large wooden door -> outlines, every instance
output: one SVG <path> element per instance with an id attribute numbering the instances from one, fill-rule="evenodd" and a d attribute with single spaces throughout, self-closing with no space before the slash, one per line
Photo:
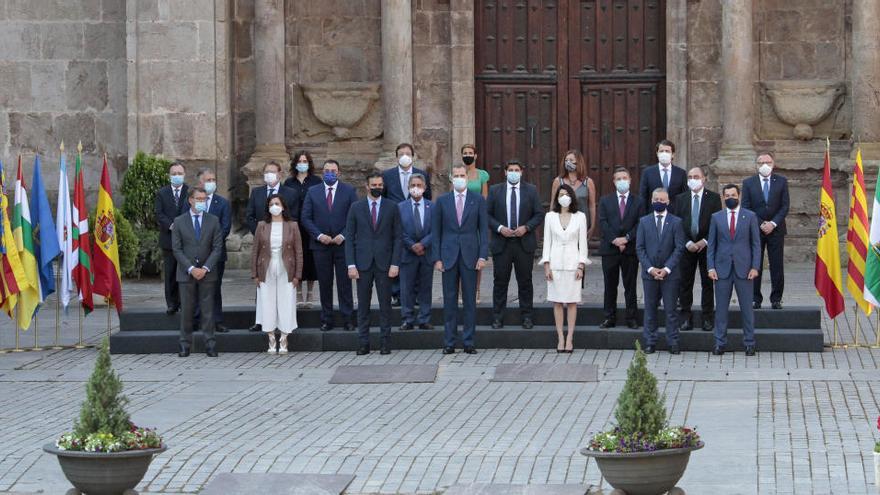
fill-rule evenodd
<path id="1" fill-rule="evenodd" d="M 517 158 L 525 164 L 527 180 L 538 186 L 545 201 L 563 153 L 570 148 L 580 149 L 586 156 L 590 174 L 601 195 L 611 190 L 611 174 L 618 165 L 630 169 L 636 188 L 641 165 L 654 162 L 654 145 L 665 133 L 665 71 L 664 0 L 478 0 L 475 5 L 477 136 L 481 163 L 497 182 L 503 177 L 503 165 L 508 159 Z"/>

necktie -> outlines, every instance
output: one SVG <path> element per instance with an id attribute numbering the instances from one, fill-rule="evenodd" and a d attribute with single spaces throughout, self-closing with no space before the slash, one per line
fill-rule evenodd
<path id="1" fill-rule="evenodd" d="M 276 193 L 275 189 L 270 187 L 268 190 L 268 195 L 267 197 L 274 195 Z"/>
<path id="2" fill-rule="evenodd" d="M 517 190 L 516 186 L 511 188 L 510 203 L 510 228 L 515 230 L 518 226 L 518 222 L 517 199 Z"/>
<path id="3" fill-rule="evenodd" d="M 668 191 L 669 187 L 669 170 L 666 168 L 663 169 L 663 174 L 662 181 L 664 189 Z"/>
<path id="4" fill-rule="evenodd" d="M 409 172 L 402 172 L 402 182 L 401 186 L 405 199 L 409 199 L 408 182 Z"/>
<path id="5" fill-rule="evenodd" d="M 333 188 L 331 187 L 332 188 L 328 188 L 327 193 L 326 200 L 328 211 L 332 211 L 333 197 Z"/>
<path id="6" fill-rule="evenodd" d="M 422 224 L 421 215 L 419 209 L 419 203 L 415 201 L 413 212 L 414 220 L 416 228 L 416 236 L 421 238 L 423 227 L 422 229 Z"/>
<path id="7" fill-rule="evenodd" d="M 699 195 L 694 195 L 691 216 L 691 224 L 690 228 L 692 237 L 696 237 L 698 233 L 699 229 L 699 220 L 700 204 Z"/>
<path id="8" fill-rule="evenodd" d="M 178 188 L 174 188 L 176 189 L 173 189 L 174 202 L 176 207 L 179 207 L 179 194 L 180 190 Z"/>
<path id="9" fill-rule="evenodd" d="M 661 215 L 657 215 L 656 218 L 656 227 L 658 234 L 658 238 L 663 236 L 662 235 L 662 227 L 663 223 L 662 220 L 663 216 Z"/>
<path id="10" fill-rule="evenodd" d="M 736 224 L 735 212 L 731 210 L 730 214 L 729 231 L 731 240 L 733 240 L 735 236 L 736 228 L 735 224 Z"/>
<path id="11" fill-rule="evenodd" d="M 194 216 L 195 221 L 194 226 L 196 238 L 197 241 L 200 241 L 201 232 L 200 215 L 195 215 L 197 216 Z"/>
<path id="12" fill-rule="evenodd" d="M 464 195 L 458 193 L 456 201 L 456 208 L 457 220 L 460 227 L 462 221 L 464 202 Z"/>
<path id="13" fill-rule="evenodd" d="M 766 179 L 763 179 L 763 196 L 766 204 L 768 202 L 769 198 L 769 179 L 764 178 Z"/>
<path id="14" fill-rule="evenodd" d="M 626 203 L 625 199 L 625 195 L 620 195 L 619 211 L 621 220 L 624 218 L 625 214 Z"/>
<path id="15" fill-rule="evenodd" d="M 377 205 L 376 201 L 372 201 L 371 212 L 371 216 L 372 226 L 374 230 L 376 229 L 377 221 Z"/>

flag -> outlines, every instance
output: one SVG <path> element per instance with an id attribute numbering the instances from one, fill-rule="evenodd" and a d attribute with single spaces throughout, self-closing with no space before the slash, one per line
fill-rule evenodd
<path id="1" fill-rule="evenodd" d="M 842 291 L 840 258 L 836 214 L 830 174 L 830 140 L 826 147 L 822 188 L 820 194 L 820 201 L 814 282 L 817 292 L 824 300 L 828 316 L 833 319 L 844 310 L 844 301 Z"/>
<path id="2" fill-rule="evenodd" d="M 40 160 L 39 155 L 36 155 L 34 164 L 30 210 L 32 221 L 34 252 L 36 258 L 40 280 L 40 303 L 44 302 L 47 297 L 55 291 L 54 261 L 61 253 L 51 209 L 49 205 L 47 194 L 42 182 Z"/>
<path id="3" fill-rule="evenodd" d="M 868 240 L 868 223 L 864 177 L 864 169 L 860 149 L 857 149 L 856 159 L 852 175 L 853 179 L 850 203 L 850 209 L 847 236 L 847 253 L 848 257 L 847 276 L 847 289 L 857 304 L 866 315 L 870 315 L 873 306 L 864 299 L 865 270 Z"/>
<path id="4" fill-rule="evenodd" d="M 62 257 L 60 269 L 61 288 L 59 294 L 63 307 L 67 309 L 70 299 L 70 292 L 72 288 L 73 251 L 72 232 L 72 223 L 70 195 L 66 164 L 66 157 L 64 153 L 64 145 L 62 141 L 60 149 L 61 153 L 58 188 L 58 197 L 56 213 L 56 235 L 61 251 Z"/>
<path id="5" fill-rule="evenodd" d="M 8 198 L 5 193 L 5 183 L 3 173 L 2 163 L 0 163 L 0 307 L 9 317 L 13 318 L 15 308 L 18 302 L 19 294 L 22 288 L 27 286 L 26 276 L 16 246 L 8 214 Z"/>
<path id="6" fill-rule="evenodd" d="M 87 210 L 85 200 L 83 174 L 81 162 L 81 153 L 82 147 L 81 142 L 78 146 L 78 152 L 76 157 L 74 194 L 72 214 L 73 224 L 71 239 L 73 253 L 71 263 L 72 278 L 77 287 L 79 299 L 85 314 L 88 315 L 94 308 L 92 292 L 93 281 L 92 264 L 92 253 Z"/>
<path id="7" fill-rule="evenodd" d="M 117 232 L 115 214 L 106 155 L 103 164 L 102 176 L 98 196 L 95 224 L 95 237 L 97 248 L 93 254 L 94 272 L 94 293 L 104 296 L 108 303 L 116 306 L 117 312 L 122 312 L 121 273 L 119 263 Z"/>
<path id="8" fill-rule="evenodd" d="M 17 251 L 22 265 L 26 283 L 20 286 L 18 317 L 19 327 L 25 330 L 29 328 L 34 315 L 40 303 L 41 288 L 34 248 L 30 211 L 27 194 L 22 173 L 21 159 L 19 155 L 15 189 L 12 225 L 15 247 Z"/>

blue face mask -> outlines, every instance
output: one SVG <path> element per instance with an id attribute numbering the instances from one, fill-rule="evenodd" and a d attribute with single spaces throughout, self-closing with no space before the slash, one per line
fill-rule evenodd
<path id="1" fill-rule="evenodd" d="M 519 183 L 521 179 L 521 172 L 512 171 L 508 171 L 510 172 L 507 172 L 507 179 L 509 183 L 514 185 Z"/>
<path id="2" fill-rule="evenodd" d="M 323 174 L 323 179 L 326 184 L 330 186 L 334 185 L 337 181 L 338 177 L 336 173 L 331 171 L 325 171 Z"/>
<path id="3" fill-rule="evenodd" d="M 298 163 L 297 162 L 296 167 L 297 172 L 303 173 L 308 172 L 309 168 L 309 164 L 307 163 Z"/>
<path id="4" fill-rule="evenodd" d="M 170 181 L 173 186 L 181 186 L 184 182 L 184 176 L 180 175 L 171 175 L 170 177 Z"/>
<path id="5" fill-rule="evenodd" d="M 667 203 L 659 202 L 660 201 L 656 201 L 652 203 L 652 207 L 653 209 L 656 213 L 660 213 L 665 212 L 668 206 Z"/>
<path id="6" fill-rule="evenodd" d="M 195 210 L 200 213 L 204 213 L 207 209 L 207 202 L 202 201 L 199 201 L 195 202 Z"/>

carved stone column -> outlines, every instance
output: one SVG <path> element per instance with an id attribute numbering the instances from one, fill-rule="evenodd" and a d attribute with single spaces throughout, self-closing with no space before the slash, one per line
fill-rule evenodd
<path id="1" fill-rule="evenodd" d="M 385 169 L 395 165 L 394 149 L 400 142 L 413 142 L 413 112 L 412 9 L 411 0 L 381 0 L 381 7 L 382 103 L 383 107 L 383 153 L 376 164 L 378 168 Z"/>
<path id="2" fill-rule="evenodd" d="M 863 158 L 873 160 L 880 160 L 880 85 L 880 38 L 877 33 L 880 32 L 880 3 L 875 0 L 852 0 L 852 62 L 850 68 L 853 114 L 853 138 L 861 141 Z"/>
<path id="3" fill-rule="evenodd" d="M 262 170 L 265 163 L 271 160 L 279 161 L 284 168 L 289 160 L 285 145 L 285 60 L 284 56 L 285 38 L 284 15 L 284 0 L 255 0 L 254 49 L 256 77 L 256 106 L 255 110 L 256 128 L 256 148 L 244 170 L 250 187 L 262 184 Z"/>

